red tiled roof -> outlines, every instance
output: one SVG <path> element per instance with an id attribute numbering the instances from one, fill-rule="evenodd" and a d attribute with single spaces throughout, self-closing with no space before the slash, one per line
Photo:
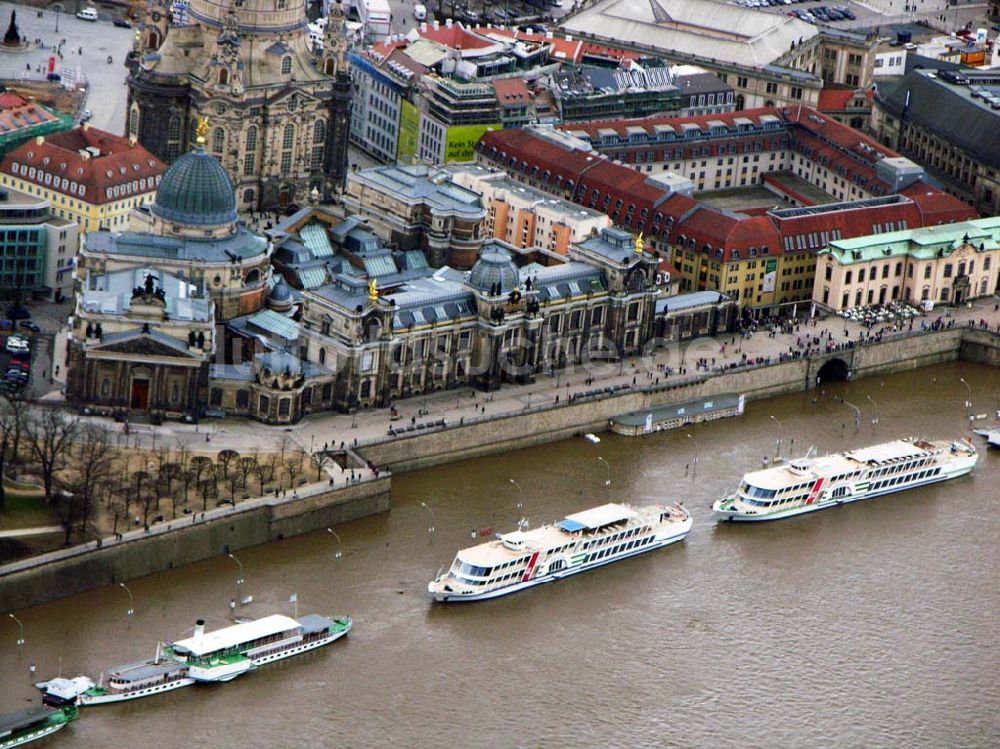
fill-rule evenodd
<path id="1" fill-rule="evenodd" d="M 852 89 L 841 89 L 825 87 L 820 92 L 818 100 L 818 109 L 821 111 L 840 110 L 847 109 L 848 105 L 857 93 Z"/>
<path id="2" fill-rule="evenodd" d="M 0 135 L 6 135 L 21 130 L 32 128 L 38 125 L 57 121 L 58 117 L 43 107 L 34 103 L 27 103 L 20 106 L 14 106 L 0 110 Z"/>
<path id="3" fill-rule="evenodd" d="M 810 236 L 805 246 L 814 249 L 813 237 L 838 231 L 843 238 L 865 236 L 903 222 L 911 228 L 974 218 L 974 209 L 922 181 L 901 191 L 903 199 L 883 205 L 867 205 L 856 201 L 791 215 L 766 210 L 737 214 L 721 211 L 681 194 L 669 195 L 637 169 L 601 157 L 597 152 L 567 147 L 527 130 L 509 129 L 485 134 L 478 148 L 482 156 L 507 170 L 541 180 L 546 172 L 574 182 L 573 201 L 613 214 L 618 211 L 617 224 L 637 232 L 639 220 L 650 234 L 666 233 L 666 223 L 655 220 L 661 215 L 673 220 L 668 236 L 675 241 L 682 235 L 700 251 L 707 245 L 713 257 L 728 261 L 737 249 L 745 259 L 747 249 L 767 247 L 771 256 L 783 252 L 786 237 Z M 897 155 L 847 127 L 804 107 L 796 111 L 789 134 L 794 147 L 809 149 L 814 157 L 824 159 L 849 179 L 856 174 L 870 187 L 890 188 L 875 177 L 874 165 L 880 157 Z M 779 111 L 767 108 L 725 115 L 711 115 L 693 118 L 654 118 L 570 124 L 560 129 L 586 131 L 596 136 L 598 128 L 611 127 L 624 136 L 626 126 L 665 122 L 676 125 L 717 119 L 730 124 L 733 117 L 754 117 Z M 789 251 L 799 252 L 803 249 L 797 241 Z M 852 150 L 856 157 L 848 156 L 842 149 Z M 787 109 L 779 114 L 789 121 Z M 810 126 L 799 126 L 804 118 Z"/>
<path id="4" fill-rule="evenodd" d="M 636 126 L 643 127 L 652 133 L 655 125 L 669 125 L 677 128 L 685 124 L 696 124 L 704 130 L 709 121 L 720 121 L 731 127 L 735 127 L 734 118 L 746 118 L 759 124 L 759 116 L 768 114 L 781 117 L 780 112 L 774 108 L 765 107 L 728 113 L 680 117 L 676 116 L 660 115 L 642 118 L 618 119 L 568 123 L 557 125 L 558 129 L 569 132 L 578 131 L 586 132 L 591 138 L 597 140 L 599 129 L 611 129 L 621 136 L 627 136 L 626 128 Z"/>
<path id="5" fill-rule="evenodd" d="M 26 180 L 91 204 L 103 204 L 154 191 L 167 166 L 139 144 L 131 145 L 127 139 L 107 132 L 85 126 L 47 136 L 41 144 L 32 140 L 9 152 L 0 164 L 0 172 Z M 86 152 L 88 148 L 98 149 L 99 155 L 93 156 Z"/>
<path id="6" fill-rule="evenodd" d="M 27 100 L 15 94 L 8 92 L 0 93 L 0 109 L 9 109 L 23 106 L 27 104 Z"/>
<path id="7" fill-rule="evenodd" d="M 520 106 L 531 101 L 530 91 L 522 78 L 506 78 L 493 81 L 493 86 L 495 90 L 498 102 L 501 108 L 516 106 Z"/>
<path id="8" fill-rule="evenodd" d="M 922 182 L 917 182 L 900 191 L 904 195 L 911 198 L 916 204 L 925 226 L 968 220 L 979 217 L 977 212 L 970 206 L 957 198 L 927 184 Z"/>
<path id="9" fill-rule="evenodd" d="M 449 26 L 440 26 L 436 28 L 429 26 L 418 28 L 417 32 L 421 37 L 438 43 L 453 49 L 482 49 L 492 46 L 497 43 L 486 38 L 480 34 L 465 28 L 460 22 Z"/>

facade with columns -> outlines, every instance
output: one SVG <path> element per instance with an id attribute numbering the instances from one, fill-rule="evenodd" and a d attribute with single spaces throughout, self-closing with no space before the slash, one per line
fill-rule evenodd
<path id="1" fill-rule="evenodd" d="M 217 357 L 225 359 L 228 328 L 216 325 L 262 311 L 271 285 L 270 242 L 238 224 L 234 195 L 221 164 L 199 145 L 176 161 L 161 179 L 153 204 L 135 209 L 128 231 L 93 231 L 84 238 L 75 269 L 75 305 L 67 327 L 67 398 L 70 403 L 93 412 L 139 414 L 153 418 L 196 417 L 205 411 L 211 363 Z"/>
<path id="2" fill-rule="evenodd" d="M 331 12 L 321 54 L 314 54 L 309 43 L 304 0 L 191 0 L 188 6 L 189 25 L 169 25 L 169 2 L 155 0 L 149 6 L 128 64 L 130 71 L 126 133 L 162 160 L 171 164 L 194 144 L 198 119 L 207 118 L 206 150 L 220 160 L 231 180 L 239 209 L 271 209 L 305 203 L 314 188 L 327 199 L 342 190 L 346 174 L 352 86 L 347 64 L 343 14 L 338 3 Z"/>

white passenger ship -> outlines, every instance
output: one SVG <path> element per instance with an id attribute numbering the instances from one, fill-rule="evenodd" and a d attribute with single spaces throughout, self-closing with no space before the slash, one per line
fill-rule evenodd
<path id="1" fill-rule="evenodd" d="M 173 690 L 199 682 L 226 682 L 263 664 L 289 657 L 327 645 L 347 634 L 353 625 L 350 617 L 329 618 L 311 614 L 297 619 L 281 615 L 271 615 L 258 620 L 244 622 L 210 632 L 205 631 L 203 619 L 197 622 L 192 637 L 158 647 L 155 657 L 149 661 L 117 667 L 109 671 L 107 683 L 97 683 L 84 675 L 70 679 L 60 678 L 36 684 L 44 693 L 43 701 L 49 704 L 95 705 L 136 699 Z"/>
<path id="2" fill-rule="evenodd" d="M 715 502 L 712 507 L 718 519 L 747 522 L 780 519 L 958 477 L 969 473 L 977 462 L 978 453 L 969 440 L 951 441 L 927 441 L 916 439 L 900 439 L 865 448 L 814 458 L 801 458 L 745 475 L 736 493 Z"/>
<path id="3" fill-rule="evenodd" d="M 610 503 L 570 515 L 556 523 L 529 530 L 498 534 L 495 540 L 459 551 L 450 570 L 427 585 L 435 601 L 448 602 L 474 601 L 497 597 L 552 581 L 671 544 L 686 537 L 692 526 L 690 514 L 682 505 L 654 505 L 636 508 Z"/>

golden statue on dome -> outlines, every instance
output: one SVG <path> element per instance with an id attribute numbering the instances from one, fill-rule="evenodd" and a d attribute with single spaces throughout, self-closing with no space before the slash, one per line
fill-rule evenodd
<path id="1" fill-rule="evenodd" d="M 199 117 L 196 132 L 196 142 L 201 145 L 205 145 L 208 128 L 208 121 L 207 117 Z"/>
<path id="2" fill-rule="evenodd" d="M 379 297 L 377 281 L 375 278 L 369 279 L 368 288 L 368 295 L 369 299 L 372 303 L 376 303 Z"/>
<path id="3" fill-rule="evenodd" d="M 643 254 L 644 250 L 644 245 L 643 234 L 641 231 L 635 239 L 634 244 L 634 252 L 639 255 Z"/>

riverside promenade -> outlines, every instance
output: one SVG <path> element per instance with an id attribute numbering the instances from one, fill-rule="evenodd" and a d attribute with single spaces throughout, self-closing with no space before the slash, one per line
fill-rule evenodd
<path id="1" fill-rule="evenodd" d="M 294 440 L 307 451 L 339 453 L 339 460 L 323 462 L 324 480 L 282 497 L 263 497 L 153 525 L 144 529 L 0 566 L 0 608 L 16 609 L 109 583 L 114 583 L 293 535 L 299 534 L 390 509 L 391 474 L 551 441 L 588 431 L 604 431 L 612 416 L 660 405 L 729 392 L 746 393 L 751 399 L 811 389 L 822 366 L 835 359 L 861 377 L 906 370 L 962 358 L 1000 366 L 1000 313 L 994 300 L 946 314 L 908 320 L 897 331 L 870 329 L 837 317 L 784 329 L 759 329 L 751 334 L 699 339 L 668 347 L 652 356 L 620 363 L 571 368 L 526 385 L 506 387 L 494 394 L 448 391 L 395 403 L 399 418 L 391 422 L 389 408 L 348 415 L 316 415 L 292 427 L 269 427 L 253 422 L 223 419 L 200 425 L 132 426 L 131 442 L 167 444 L 171 439 L 206 439 L 214 450 L 261 451 Z M 970 391 L 977 412 L 992 413 L 998 405 Z M 119 429 L 118 423 L 99 420 L 108 429 Z"/>
<path id="2" fill-rule="evenodd" d="M 196 434 L 196 440 L 211 444 L 213 450 L 233 449 L 239 452 L 273 449 L 289 437 L 311 453 L 355 446 L 364 458 L 367 447 L 398 438 L 388 430 L 401 431 L 411 426 L 423 425 L 421 433 L 552 408 L 586 397 L 590 402 L 598 399 L 597 391 L 618 393 L 699 382 L 714 374 L 768 367 L 797 353 L 804 354 L 806 340 L 820 339 L 818 353 L 824 353 L 827 341 L 837 347 L 872 340 L 883 325 L 869 328 L 860 323 L 834 316 L 801 323 L 789 332 L 762 327 L 751 333 L 698 338 L 669 345 L 647 357 L 630 358 L 621 362 L 596 362 L 568 366 L 560 371 L 537 375 L 533 384 L 506 384 L 499 390 L 487 394 L 468 387 L 411 397 L 394 403 L 399 418 L 391 420 L 390 408 L 363 410 L 353 414 L 325 413 L 310 415 L 294 426 L 269 426 L 239 418 L 212 419 L 197 426 L 173 422 L 159 426 L 129 424 L 133 439 L 144 445 Z M 920 336 L 922 324 L 931 327 L 937 320 L 943 329 L 978 327 L 982 321 L 991 332 L 1000 330 L 999 300 L 990 296 L 961 309 L 944 308 L 925 315 L 901 324 L 901 331 L 885 330 L 877 340 L 886 341 Z M 329 469 L 336 485 L 350 482 L 352 469 L 333 465 Z M 103 419 L 97 420 L 108 429 L 121 430 L 122 425 Z M 354 469 L 354 477 L 372 473 L 369 468 Z M 817 354 L 817 346 L 812 346 L 809 353 Z"/>

